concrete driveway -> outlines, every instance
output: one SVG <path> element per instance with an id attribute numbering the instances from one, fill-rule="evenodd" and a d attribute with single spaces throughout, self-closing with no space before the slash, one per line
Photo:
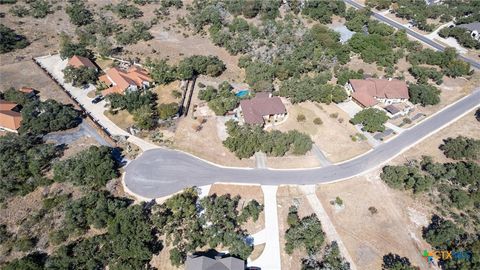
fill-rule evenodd
<path id="1" fill-rule="evenodd" d="M 362 111 L 362 110 L 361 106 L 356 103 L 352 100 L 351 100 L 336 104 L 339 108 L 346 112 L 350 117 L 351 118 L 353 118 L 358 112 Z"/>
<path id="2" fill-rule="evenodd" d="M 277 204 L 276 195 L 278 187 L 276 186 L 261 186 L 264 197 L 265 228 L 257 236 L 257 238 L 254 237 L 254 244 L 259 244 L 263 242 L 265 243 L 265 247 L 261 255 L 255 261 L 248 262 L 248 266 L 255 266 L 259 267 L 263 270 L 276 270 L 281 269 L 281 260 L 280 251 L 279 232 L 277 210 Z"/>
<path id="3" fill-rule="evenodd" d="M 58 54 L 57 55 L 45 56 L 36 58 L 36 61 L 52 75 L 58 83 L 64 87 L 73 97 L 78 102 L 83 106 L 92 117 L 112 135 L 121 136 L 127 136 L 129 142 L 133 143 L 145 151 L 151 149 L 159 148 L 158 146 L 134 136 L 119 127 L 104 115 L 106 102 L 103 100 L 96 104 L 91 103 L 92 99 L 86 95 L 91 91 L 95 90 L 95 86 L 91 85 L 86 89 L 75 87 L 69 83 L 65 83 L 63 72 L 68 62 L 67 60 L 62 60 Z"/>

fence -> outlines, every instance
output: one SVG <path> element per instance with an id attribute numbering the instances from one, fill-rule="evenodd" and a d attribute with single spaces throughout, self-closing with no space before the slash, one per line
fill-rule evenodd
<path id="1" fill-rule="evenodd" d="M 104 127 L 100 124 L 98 120 L 92 116 L 76 98 L 65 88 L 63 84 L 56 79 L 45 67 L 34 58 L 32 58 L 33 62 L 49 77 L 62 89 L 78 108 L 80 108 L 82 112 L 82 116 L 86 117 L 93 123 L 95 128 L 100 131 L 100 135 L 108 142 L 113 146 L 117 146 L 117 142 L 113 135 Z"/>

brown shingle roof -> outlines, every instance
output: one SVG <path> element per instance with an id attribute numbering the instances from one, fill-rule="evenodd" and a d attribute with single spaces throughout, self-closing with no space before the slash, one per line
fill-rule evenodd
<path id="1" fill-rule="evenodd" d="M 409 97 L 407 84 L 403 81 L 394 79 L 393 80 L 368 78 L 364 80 L 354 79 L 349 80 L 354 92 L 351 96 L 363 105 L 367 107 L 376 104 L 371 101 L 375 98 L 400 99 L 408 99 Z"/>
<path id="2" fill-rule="evenodd" d="M 352 93 L 352 98 L 362 105 L 366 107 L 368 107 L 373 106 L 377 104 L 377 100 L 371 95 L 368 94 L 368 93 L 360 91 L 361 92 L 356 92 Z"/>
<path id="3" fill-rule="evenodd" d="M 74 55 L 75 56 L 71 57 L 68 63 L 68 65 L 72 66 L 76 68 L 82 67 L 97 68 L 93 62 L 89 59 L 85 57 Z"/>
<path id="4" fill-rule="evenodd" d="M 257 94 L 254 98 L 240 101 L 240 106 L 242 110 L 245 122 L 249 124 L 263 124 L 264 122 L 263 116 L 282 114 L 286 113 L 286 109 L 284 105 L 279 97 L 266 97 L 262 95 Z"/>

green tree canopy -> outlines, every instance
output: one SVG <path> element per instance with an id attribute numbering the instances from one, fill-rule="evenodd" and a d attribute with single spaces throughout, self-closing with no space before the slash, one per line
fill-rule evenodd
<path id="1" fill-rule="evenodd" d="M 82 185 L 97 188 L 104 186 L 108 181 L 118 176 L 117 164 L 113 158 L 111 148 L 103 146 L 99 147 L 95 146 L 91 146 L 91 147 L 66 160 L 59 162 L 54 165 L 54 180 L 57 181 L 62 182 L 66 181 L 71 182 L 76 185 Z"/>
<path id="2" fill-rule="evenodd" d="M 321 224 L 315 214 L 300 219 L 297 215 L 297 220 L 296 225 L 290 226 L 288 230 L 285 233 L 285 238 L 286 242 L 285 246 L 285 250 L 288 254 L 292 254 L 293 250 L 299 248 L 304 248 L 310 256 L 320 251 L 325 239 L 324 233 L 322 229 Z"/>
<path id="3" fill-rule="evenodd" d="M 65 82 L 70 83 L 74 86 L 80 86 L 88 84 L 95 84 L 98 78 L 98 73 L 96 69 L 95 68 L 87 67 L 81 67 L 77 68 L 72 66 L 68 66 L 63 70 Z"/>
<path id="4" fill-rule="evenodd" d="M 27 133 L 36 134 L 45 134 L 51 132 L 69 129 L 77 126 L 82 122 L 78 111 L 74 109 L 72 105 L 65 105 L 50 99 L 43 102 L 38 100 L 34 100 L 28 103 L 21 110 L 22 118 L 21 126 L 19 132 L 23 134 Z"/>
<path id="5" fill-rule="evenodd" d="M 469 138 L 463 136 L 459 136 L 455 138 L 450 137 L 444 140 L 444 143 L 439 147 L 444 153 L 446 157 L 451 158 L 457 160 L 465 159 L 470 160 L 476 160 L 480 159 L 480 140 Z"/>
<path id="6" fill-rule="evenodd" d="M 375 108 L 368 108 L 361 111 L 354 116 L 350 121 L 352 123 L 356 125 L 361 123 L 362 127 L 362 130 L 370 132 L 384 131 L 385 129 L 384 123 L 389 119 L 385 112 Z"/>
<path id="7" fill-rule="evenodd" d="M 81 1 L 69 1 L 69 3 L 66 8 L 66 12 L 69 16 L 70 17 L 70 21 L 75 25 L 79 26 L 86 25 L 93 22 L 93 15 L 91 11 L 85 6 L 85 2 Z"/>
<path id="8" fill-rule="evenodd" d="M 60 149 L 51 144 L 44 144 L 40 138 L 32 136 L 20 135 L 10 133 L 4 136 L 0 136 L 0 201 L 9 196 L 19 194 L 23 195 L 31 191 L 39 185 L 45 182 L 41 180 L 44 171 L 49 169 L 53 160 L 61 154 Z"/>

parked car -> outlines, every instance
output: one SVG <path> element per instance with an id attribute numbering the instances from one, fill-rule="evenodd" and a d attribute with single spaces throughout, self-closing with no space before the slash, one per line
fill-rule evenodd
<path id="1" fill-rule="evenodd" d="M 94 104 L 96 104 L 101 101 L 103 100 L 103 96 L 99 95 L 97 95 L 91 102 Z"/>

